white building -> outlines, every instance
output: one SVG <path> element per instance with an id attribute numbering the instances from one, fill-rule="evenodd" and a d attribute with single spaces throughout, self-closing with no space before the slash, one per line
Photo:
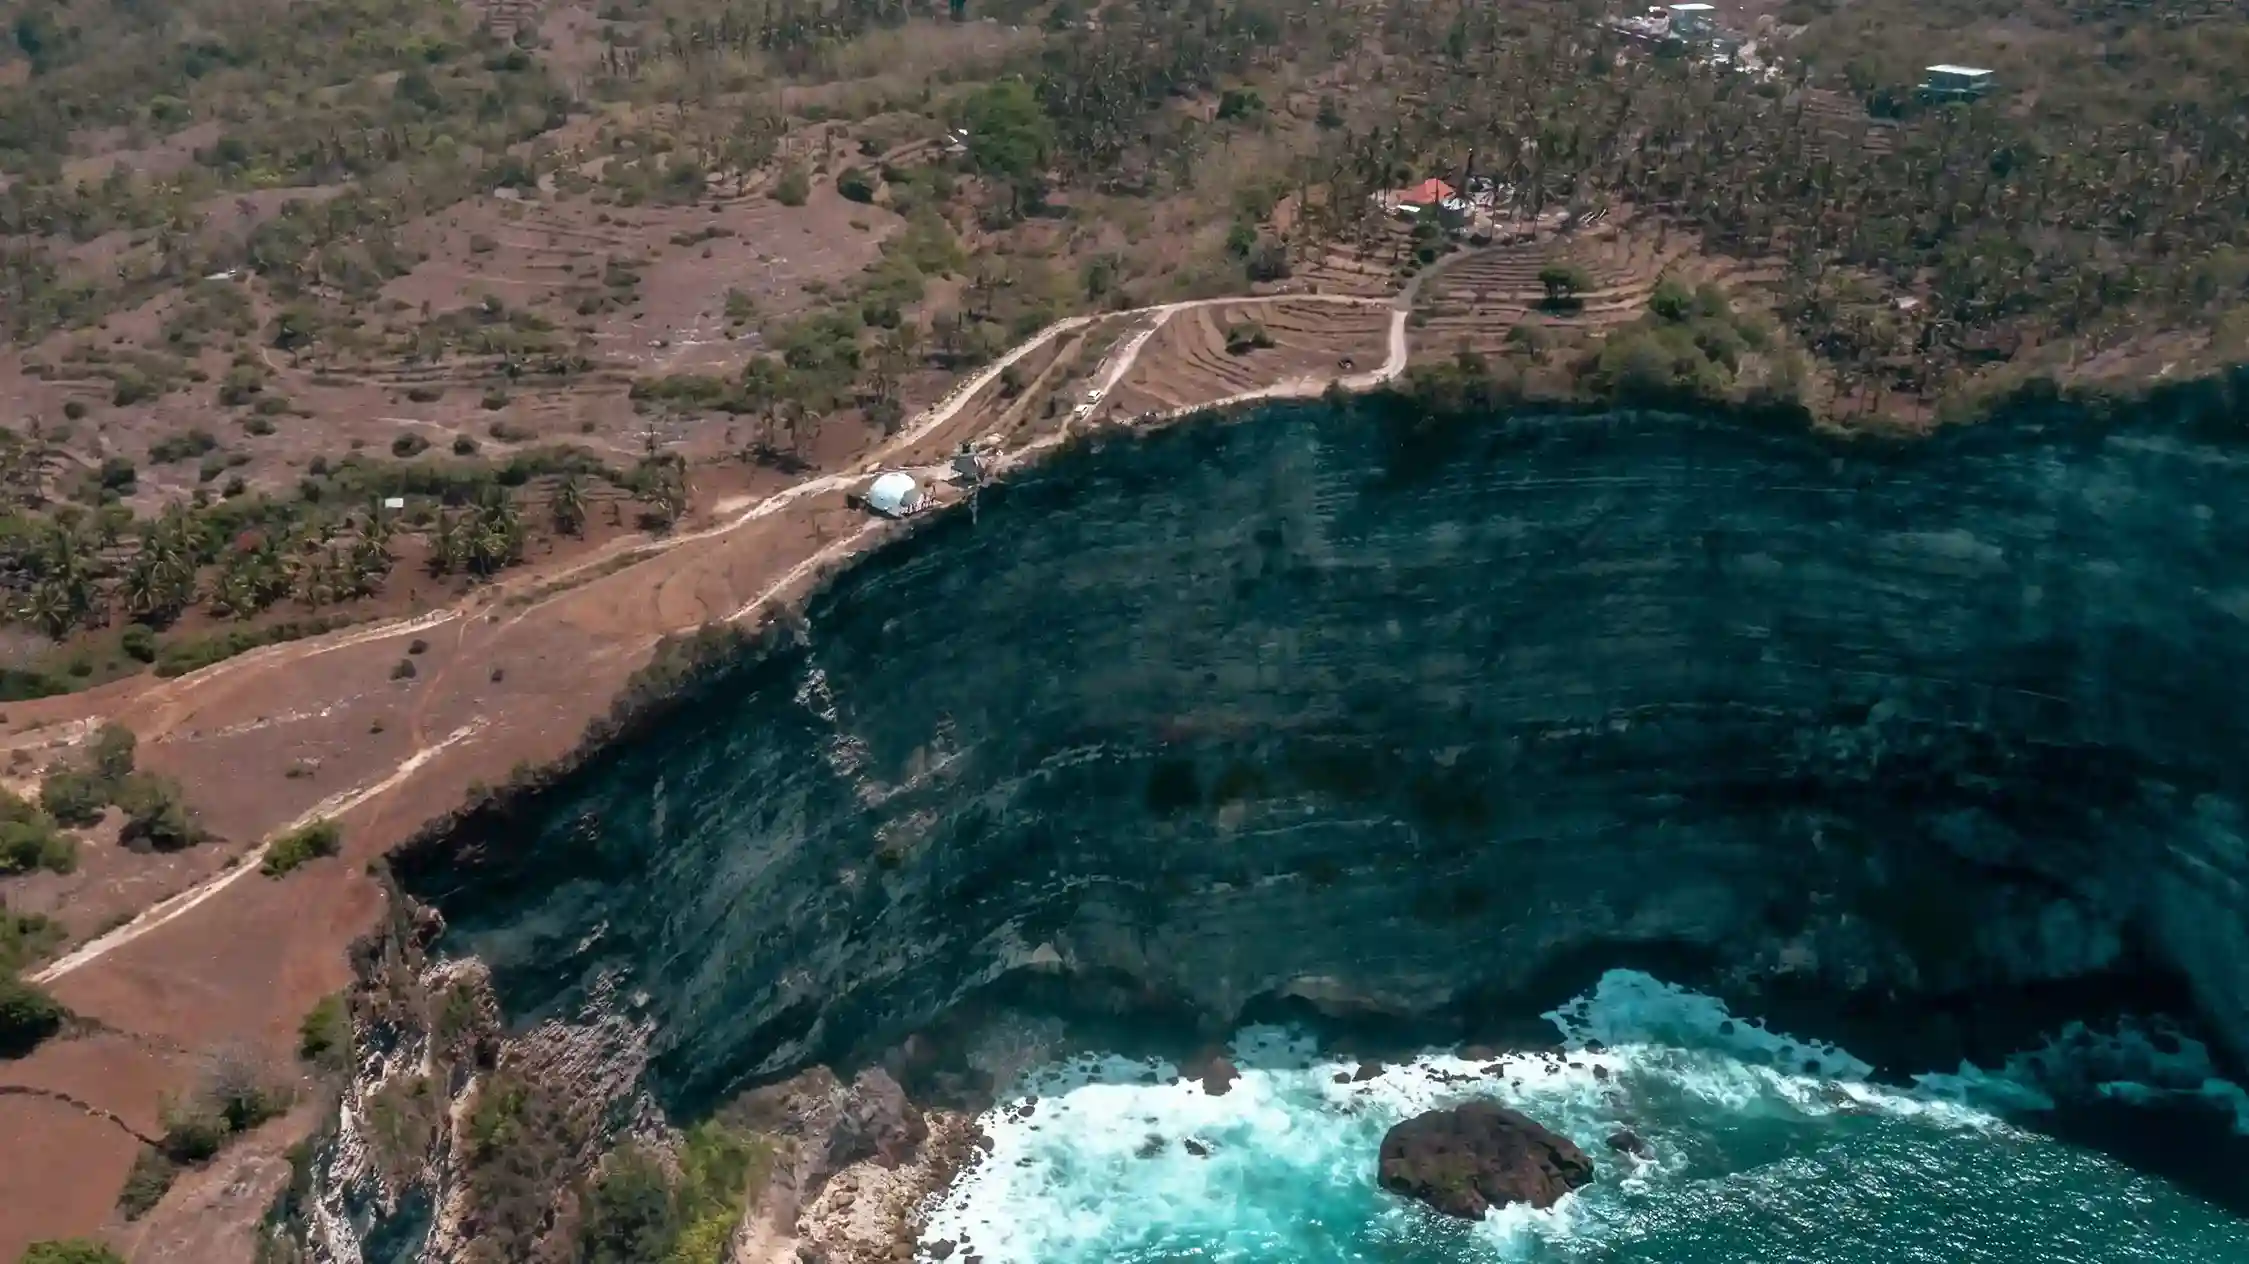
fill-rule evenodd
<path id="1" fill-rule="evenodd" d="M 867 503 L 874 511 L 894 518 L 907 516 L 920 510 L 924 506 L 925 494 L 912 475 L 893 470 L 874 479 L 867 492 Z"/>
<path id="2" fill-rule="evenodd" d="M 1669 31 L 1672 35 L 1682 37 L 1699 37 L 1711 34 L 1715 28 L 1715 6 L 1708 3 L 1675 3 L 1667 6 L 1670 23 Z"/>
<path id="3" fill-rule="evenodd" d="M 1954 98 L 1978 98 L 1995 86 L 1994 73 L 1989 69 L 1949 64 L 1937 64 L 1926 68 L 1926 78 L 1921 86 L 1923 92 L 1934 96 Z"/>

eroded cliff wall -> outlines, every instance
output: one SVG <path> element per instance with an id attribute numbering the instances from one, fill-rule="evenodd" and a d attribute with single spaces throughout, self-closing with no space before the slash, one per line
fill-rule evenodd
<path id="1" fill-rule="evenodd" d="M 1254 1002 L 1295 995 L 1337 1010 L 1464 1015 L 1634 948 L 1736 990 L 1826 991 L 1879 1007 L 2091 975 L 2178 977 L 2237 1052 L 2249 1046 L 2249 869 L 2241 813 L 2249 717 L 2249 454 L 2178 424 L 1997 423 L 1906 446 L 1847 445 L 1727 420 L 1638 414 L 1417 420 L 1394 403 L 1296 408 L 1066 454 L 862 564 L 813 603 L 802 643 L 739 664 L 671 715 L 658 735 L 603 752 L 541 797 L 401 858 L 406 885 L 448 918 L 444 951 L 485 958 L 511 1021 L 569 1013 L 605 973 L 655 1022 L 653 1079 L 671 1101 L 701 1100 L 742 1076 L 871 1050 L 1008 970 L 1068 971 L 1223 1020 Z"/>

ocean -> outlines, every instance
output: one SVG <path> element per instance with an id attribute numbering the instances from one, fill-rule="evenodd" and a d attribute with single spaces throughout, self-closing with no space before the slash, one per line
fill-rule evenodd
<path id="1" fill-rule="evenodd" d="M 983 1123 L 994 1144 L 987 1159 L 957 1180 L 930 1215 L 921 1258 L 979 1256 L 983 1264 L 1565 1264 L 2006 1264 L 2249 1261 L 2249 1221 L 2172 1181 L 2038 1128 L 2056 1081 L 2120 1103 L 2183 1099 L 2249 1128 L 2249 1098 L 2211 1071 L 2206 1050 L 2193 1042 L 2069 1031 L 2041 1054 L 1995 1070 L 1962 1067 L 1933 1071 L 1908 1085 L 1876 1085 L 1850 1051 L 1791 1038 L 1643 973 L 1612 970 L 1592 990 L 1548 1015 L 1568 1052 L 1473 1060 L 1437 1049 L 1355 1081 L 1356 1061 L 1324 1051 L 1309 1033 L 1276 1027 L 1245 1028 L 1231 1043 L 1240 1079 L 1216 1096 L 1160 1060 L 1087 1055 L 1027 1069 Z M 1378 1188 L 1375 1159 L 1384 1131 L 1404 1117 L 1474 1097 L 1496 1098 L 1568 1136 L 1598 1161 L 1598 1178 L 1547 1211 L 1508 1207 L 1475 1224 L 1447 1218 Z M 1607 1139 L 1627 1127 L 1649 1146 L 1644 1160 L 1611 1150 Z"/>

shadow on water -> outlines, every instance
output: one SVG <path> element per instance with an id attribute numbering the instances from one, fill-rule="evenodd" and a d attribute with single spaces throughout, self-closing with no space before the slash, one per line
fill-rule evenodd
<path id="1" fill-rule="evenodd" d="M 2137 1171 L 2161 1179 L 2237 1217 L 2249 1220 L 2249 1138 L 2239 1131 L 2232 1111 L 2207 1098 L 2179 1095 L 2148 1101 L 2095 1098 L 2066 1102 L 2056 1110 L 2023 1116 L 2019 1122 L 2059 1141 L 2106 1156 Z"/>

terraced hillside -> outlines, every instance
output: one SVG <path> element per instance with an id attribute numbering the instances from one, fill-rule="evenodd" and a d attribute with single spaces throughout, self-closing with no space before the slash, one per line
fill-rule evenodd
<path id="1" fill-rule="evenodd" d="M 1391 309 L 1384 303 L 1353 304 L 1280 298 L 1191 308 L 1177 312 L 1149 338 L 1130 372 L 1110 394 L 1107 405 L 1124 414 L 1167 410 L 1210 399 L 1223 398 L 1295 379 L 1323 380 L 1380 366 L 1386 354 Z M 1256 345 L 1255 331 L 1261 328 L 1269 345 Z"/>
<path id="2" fill-rule="evenodd" d="M 1637 320 L 1644 312 L 1650 292 L 1666 272 L 1686 268 L 1694 256 L 1694 242 L 1682 236 L 1662 237 L 1614 230 L 1605 225 L 1599 235 L 1494 247 L 1444 262 L 1422 287 L 1415 299 L 1412 346 L 1416 361 L 1450 357 L 1463 346 L 1488 354 L 1501 349 L 1513 327 L 1529 318 L 1557 330 L 1593 333 Z M 1595 284 L 1566 304 L 1550 303 L 1540 273 L 1558 265 L 1581 269 Z"/>

